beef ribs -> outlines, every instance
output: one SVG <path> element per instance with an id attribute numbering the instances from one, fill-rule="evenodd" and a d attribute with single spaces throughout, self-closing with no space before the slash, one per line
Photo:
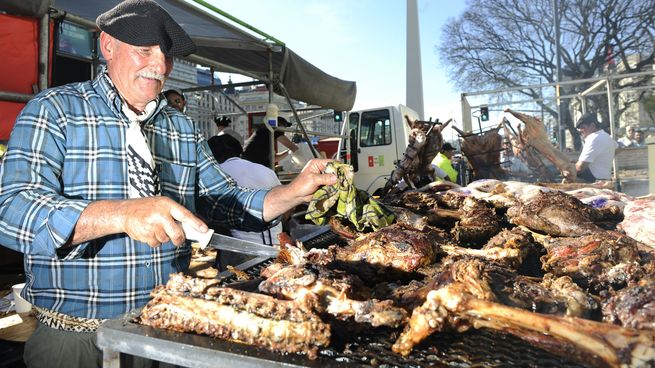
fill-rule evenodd
<path id="1" fill-rule="evenodd" d="M 305 353 L 312 359 L 316 357 L 318 349 L 328 345 L 330 341 L 330 327 L 311 311 L 291 301 L 282 301 L 269 296 L 205 284 L 212 292 L 209 294 L 196 287 L 204 283 L 177 277 L 174 285 L 157 287 L 152 294 L 153 299 L 144 307 L 139 318 L 140 324 L 184 332 L 193 332 L 219 338 L 238 341 L 276 351 L 295 353 Z M 193 297 L 192 293 L 203 297 Z"/>

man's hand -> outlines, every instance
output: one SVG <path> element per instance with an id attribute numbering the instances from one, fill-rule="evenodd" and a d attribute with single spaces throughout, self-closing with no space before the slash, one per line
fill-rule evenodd
<path id="1" fill-rule="evenodd" d="M 125 233 L 135 240 L 144 242 L 153 247 L 157 247 L 166 242 L 171 241 L 177 246 L 183 244 L 185 237 L 181 223 L 185 223 L 199 232 L 203 233 L 207 231 L 207 225 L 187 209 L 178 203 L 167 197 L 159 196 L 115 201 L 111 200 L 94 202 L 84 210 L 76 226 L 71 245 L 77 244 L 111 234 Z"/>
<path id="2" fill-rule="evenodd" d="M 183 244 L 185 237 L 182 227 L 180 223 L 187 223 L 200 232 L 207 232 L 207 226 L 190 211 L 170 198 L 158 196 L 154 197 L 126 200 L 123 209 L 123 224 L 124 232 L 128 234 L 133 239 L 147 243 L 152 247 L 156 247 L 166 242 L 171 241 L 177 246 Z"/>
<path id="3" fill-rule="evenodd" d="M 311 159 L 305 166 L 301 172 L 290 184 L 273 188 L 267 195 L 264 202 L 264 221 L 270 221 L 289 210 L 302 203 L 309 202 L 318 188 L 324 185 L 331 185 L 337 182 L 336 176 L 332 174 L 322 174 L 328 162 L 333 161 L 328 159 Z"/>

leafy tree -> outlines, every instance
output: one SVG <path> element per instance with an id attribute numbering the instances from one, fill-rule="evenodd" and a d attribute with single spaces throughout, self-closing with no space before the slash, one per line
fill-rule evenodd
<path id="1" fill-rule="evenodd" d="M 553 0 L 469 0 L 467 10 L 457 18 L 449 20 L 444 26 L 439 52 L 453 82 L 461 89 L 471 91 L 523 86 L 533 84 L 557 82 L 556 45 L 555 29 L 553 19 Z M 562 81 L 590 78 L 610 72 L 619 64 L 622 73 L 651 70 L 655 55 L 655 0 L 558 0 L 558 13 L 560 28 L 560 44 Z M 575 146 L 579 149 L 580 141 L 571 121 L 570 100 L 564 99 L 562 106 L 562 125 L 568 129 L 576 139 Z M 607 121 L 607 95 L 598 95 L 588 99 L 588 110 L 605 112 L 603 121 Z M 616 87 L 623 88 L 651 84 L 652 77 L 622 79 Z M 592 83 L 561 86 L 561 95 L 575 94 L 588 88 Z M 645 92 L 634 93 L 634 99 L 614 104 L 617 109 L 617 117 Z M 557 110 L 554 104 L 537 101 L 545 111 L 557 119 Z M 533 99 L 542 98 L 540 90 L 523 89 L 519 92 Z"/>

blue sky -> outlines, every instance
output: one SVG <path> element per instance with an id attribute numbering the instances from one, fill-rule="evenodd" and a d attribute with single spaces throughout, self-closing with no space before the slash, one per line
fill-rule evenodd
<path id="1" fill-rule="evenodd" d="M 324 71 L 339 78 L 357 82 L 358 93 L 354 109 L 360 109 L 405 103 L 405 88 L 406 1 L 400 0 L 208 0 L 215 6 L 280 40 L 301 56 Z M 465 1 L 418 0 L 425 118 L 433 117 L 444 121 L 452 117 L 460 121 L 459 91 L 449 84 L 436 52 L 443 25 L 447 19 L 458 16 L 465 8 Z M 232 81 L 239 81 L 239 77 L 233 74 Z"/>

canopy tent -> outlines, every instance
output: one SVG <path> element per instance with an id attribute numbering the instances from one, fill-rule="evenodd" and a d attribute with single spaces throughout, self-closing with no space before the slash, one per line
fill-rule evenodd
<path id="1" fill-rule="evenodd" d="M 315 105 L 340 111 L 347 111 L 352 108 L 356 95 L 356 82 L 345 81 L 329 75 L 302 58 L 282 44 L 263 40 L 184 0 L 156 0 L 182 26 L 198 46 L 198 51 L 187 59 L 198 63 L 216 67 L 222 71 L 239 73 L 273 85 L 277 89 L 282 85 L 291 98 Z M 48 10 L 48 5 L 66 17 L 85 20 L 86 26 L 93 27 L 98 15 L 118 4 L 121 0 L 4 0 L 0 5 L 0 9 L 15 14 L 40 17 Z"/>

